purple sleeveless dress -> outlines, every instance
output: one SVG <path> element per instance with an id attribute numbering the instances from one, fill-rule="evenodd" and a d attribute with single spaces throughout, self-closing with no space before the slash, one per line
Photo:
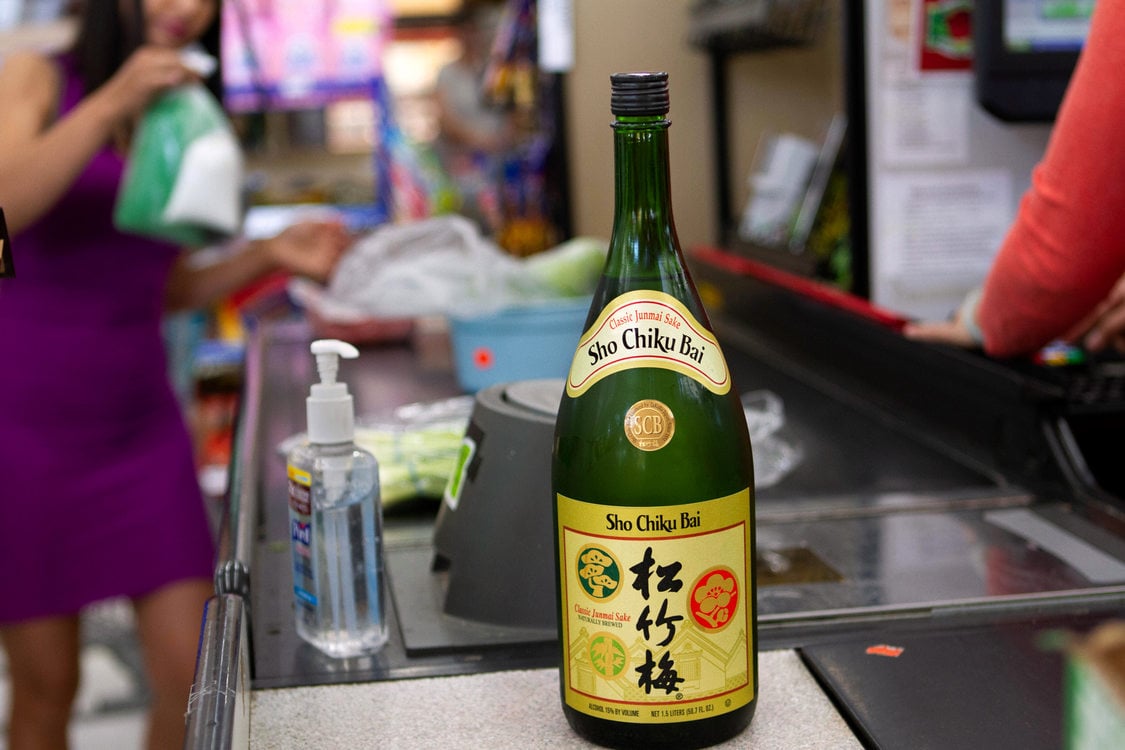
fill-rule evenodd
<path id="1" fill-rule="evenodd" d="M 184 578 L 211 578 L 214 564 L 213 541 L 197 480 L 189 435 L 169 380 L 161 332 L 164 288 L 178 250 L 174 246 L 120 233 L 112 225 L 113 206 L 123 170 L 122 157 L 108 147 L 98 153 L 63 199 L 35 224 L 13 238 L 15 278 L 0 279 L 0 514 L 6 530 L 0 545 L 0 623 L 78 612 L 85 605 L 114 596 L 140 596 Z M 72 109 L 84 92 L 72 65 L 63 57 L 64 85 L 61 112 Z"/>

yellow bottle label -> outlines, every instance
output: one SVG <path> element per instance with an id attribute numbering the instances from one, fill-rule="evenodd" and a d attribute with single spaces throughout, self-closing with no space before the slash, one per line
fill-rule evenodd
<path id="1" fill-rule="evenodd" d="M 657 507 L 605 506 L 557 495 L 565 701 L 573 709 L 595 717 L 624 722 L 643 723 L 678 722 L 712 717 L 743 707 L 755 698 L 754 663 L 750 489 L 729 496 L 697 503 Z"/>
<path id="2" fill-rule="evenodd" d="M 308 612 L 315 612 L 318 601 L 315 578 L 312 546 L 313 542 L 312 497 L 312 475 L 288 462 L 287 468 L 289 503 L 289 527 L 296 607 Z"/>
<path id="3" fill-rule="evenodd" d="M 312 479 L 309 473 L 291 464 L 287 464 L 287 471 L 290 507 L 301 516 L 309 516 L 311 512 L 311 491 Z"/>
<path id="4" fill-rule="evenodd" d="M 307 472 L 291 464 L 287 464 L 287 475 L 289 479 L 307 487 L 311 485 L 311 475 Z"/>
<path id="5" fill-rule="evenodd" d="M 569 373 L 566 388 L 571 397 L 579 396 L 601 379 L 616 372 L 636 367 L 657 367 L 673 370 L 694 379 L 716 394 L 726 394 L 730 388 L 730 374 L 716 338 L 692 314 L 678 299 L 662 292 L 647 290 L 638 290 L 621 295 L 610 302 L 580 339 Z"/>

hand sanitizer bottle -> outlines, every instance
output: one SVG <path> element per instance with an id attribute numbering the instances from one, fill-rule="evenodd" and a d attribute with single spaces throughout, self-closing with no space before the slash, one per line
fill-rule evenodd
<path id="1" fill-rule="evenodd" d="M 288 456 L 289 515 L 297 630 L 300 637 L 333 658 L 372 653 L 382 647 L 389 636 L 386 619 L 381 505 L 378 466 L 374 456 L 354 444 L 354 404 L 346 384 L 335 382 L 340 358 L 357 358 L 356 347 L 339 340 L 316 340 L 311 345 L 321 382 L 312 386 L 307 401 L 308 441 L 293 449 Z"/>

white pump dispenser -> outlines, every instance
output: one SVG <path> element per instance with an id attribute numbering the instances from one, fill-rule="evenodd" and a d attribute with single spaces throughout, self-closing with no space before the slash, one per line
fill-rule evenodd
<path id="1" fill-rule="evenodd" d="M 346 384 L 336 380 L 339 367 L 339 358 L 353 359 L 358 357 L 359 352 L 352 344 L 334 339 L 322 339 L 312 342 L 310 349 L 315 358 L 321 383 L 311 385 L 310 394 L 306 400 L 307 414 L 307 434 L 309 442 L 322 445 L 349 442 L 354 439 L 354 403 Z"/>

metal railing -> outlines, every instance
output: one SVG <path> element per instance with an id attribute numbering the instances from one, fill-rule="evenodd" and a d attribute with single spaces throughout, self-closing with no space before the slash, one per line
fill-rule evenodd
<path id="1" fill-rule="evenodd" d="M 249 330 L 240 410 L 230 471 L 227 506 L 219 536 L 215 577 L 215 595 L 207 603 L 204 614 L 195 674 L 187 710 L 185 748 L 189 750 L 223 750 L 249 747 L 249 698 L 251 671 L 249 640 L 249 620 L 250 572 L 257 513 L 259 457 L 257 436 L 262 398 L 262 328 L 253 327 Z"/>

